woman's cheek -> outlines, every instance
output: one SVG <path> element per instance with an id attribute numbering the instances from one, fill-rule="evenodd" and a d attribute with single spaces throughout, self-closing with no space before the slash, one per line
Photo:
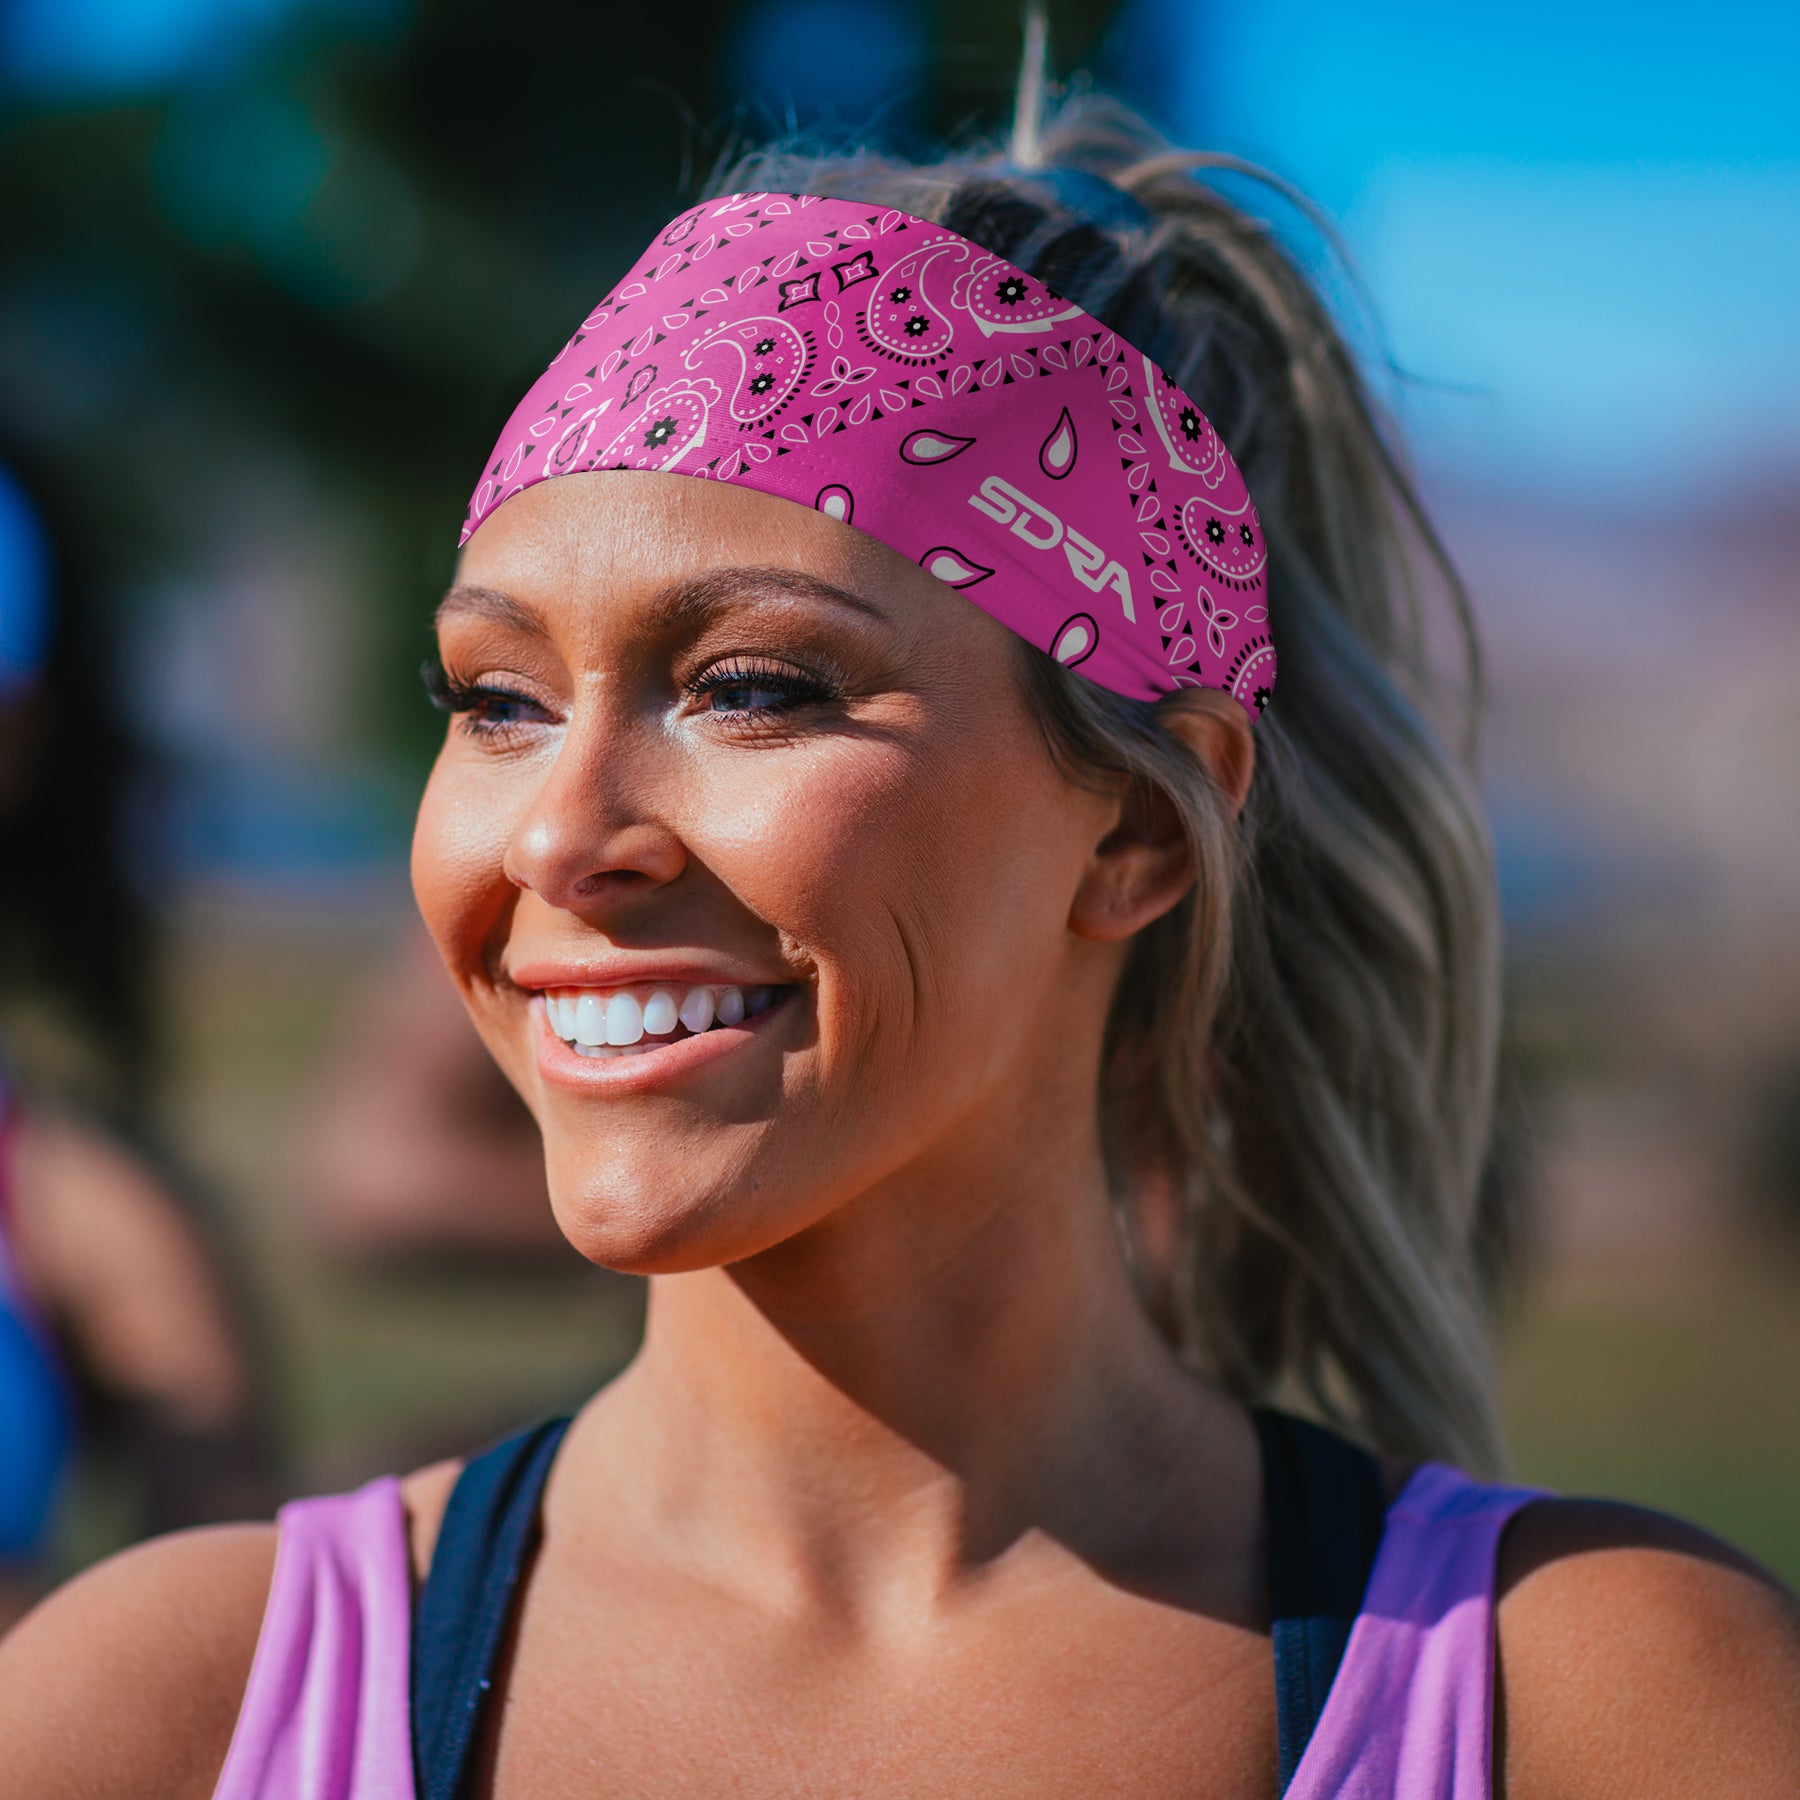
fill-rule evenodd
<path id="1" fill-rule="evenodd" d="M 514 891 L 503 872 L 510 830 L 505 791 L 489 792 L 494 783 L 482 780 L 447 746 L 435 765 L 420 806 L 412 845 L 411 870 L 415 896 L 421 915 L 460 986 L 485 970 L 491 940 L 509 910 Z"/>
<path id="2" fill-rule="evenodd" d="M 693 816 L 691 842 L 750 911 L 805 943 L 833 936 L 832 921 L 867 916 L 872 904 L 880 910 L 896 876 L 917 866 L 910 817 L 919 811 L 920 781 L 916 760 L 900 746 L 860 743 L 823 746 L 817 755 L 796 757 L 778 773 L 754 769 L 709 785 L 705 800 Z"/>

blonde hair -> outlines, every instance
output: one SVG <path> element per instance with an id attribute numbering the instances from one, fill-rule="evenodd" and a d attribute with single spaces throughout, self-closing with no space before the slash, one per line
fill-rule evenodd
<path id="1" fill-rule="evenodd" d="M 1478 1203 L 1498 1040 L 1497 905 L 1490 850 L 1468 770 L 1427 717 L 1427 703 L 1473 711 L 1477 648 L 1461 586 L 1390 448 L 1356 365 L 1323 303 L 1267 228 L 1196 176 L 1240 163 L 1176 150 L 1121 103 L 1089 93 L 1048 107 L 1039 50 L 1028 62 L 1010 156 L 983 147 L 920 166 L 864 150 L 825 154 L 780 145 L 739 159 L 710 189 L 818 193 L 894 206 L 951 226 L 1045 280 L 1158 361 L 1205 410 L 1238 460 L 1265 525 L 1278 685 L 1256 728 L 1257 769 L 1243 817 L 1235 819 L 1201 762 L 1157 722 L 1156 707 L 1105 692 L 1021 642 L 1022 675 L 1051 749 L 1074 780 L 1131 778 L 1162 790 L 1184 821 L 1198 878 L 1185 902 L 1139 936 L 1110 1019 L 1103 1125 L 1133 1266 L 1151 1313 L 1192 1363 L 1246 1401 L 1294 1400 L 1380 1448 L 1494 1472 L 1503 1458 L 1478 1252 Z M 1448 617 L 1458 680 L 1432 680 L 1426 630 L 1433 607 Z"/>

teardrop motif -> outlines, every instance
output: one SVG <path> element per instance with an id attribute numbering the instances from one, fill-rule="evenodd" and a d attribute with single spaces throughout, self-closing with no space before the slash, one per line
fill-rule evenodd
<path id="1" fill-rule="evenodd" d="M 853 521 L 854 497 L 849 487 L 839 484 L 829 484 L 821 488 L 815 500 L 815 509 L 847 525 Z"/>
<path id="2" fill-rule="evenodd" d="M 1048 478 L 1059 480 L 1067 476 L 1075 465 L 1078 443 L 1073 421 L 1066 406 L 1061 411 L 1055 426 L 1040 447 L 1039 458 L 1040 467 Z"/>
<path id="3" fill-rule="evenodd" d="M 1053 641 L 1051 653 L 1054 660 L 1064 666 L 1076 666 L 1090 656 L 1097 647 L 1099 634 L 1097 624 L 1090 614 L 1077 613 L 1064 622 Z"/>
<path id="4" fill-rule="evenodd" d="M 993 569 L 979 564 L 959 551 L 947 546 L 938 546 L 927 551 L 920 559 L 922 565 L 932 576 L 954 588 L 962 589 L 973 586 L 993 574 Z"/>
<path id="5" fill-rule="evenodd" d="M 975 438 L 928 430 L 921 430 L 913 433 L 902 442 L 899 452 L 903 460 L 916 465 L 929 465 L 948 461 L 976 443 Z"/>

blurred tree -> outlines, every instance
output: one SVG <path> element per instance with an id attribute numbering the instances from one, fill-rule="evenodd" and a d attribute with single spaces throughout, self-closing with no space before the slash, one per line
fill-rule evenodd
<path id="1" fill-rule="evenodd" d="M 466 0 L 19 0 L 0 0 L 0 181 L 9 221 L 0 249 L 0 411 L 87 521 L 100 577 L 116 608 L 202 562 L 273 457 L 299 458 L 316 486 L 317 517 L 295 513 L 292 531 L 352 534 L 359 546 L 358 653 L 340 677 L 360 754 L 388 753 L 416 771 L 435 733 L 412 683 L 430 599 L 447 574 L 463 496 L 502 416 L 578 312 L 734 144 L 794 124 L 899 137 L 1000 127 L 1007 112 L 1021 29 L 1017 1 L 694 0 L 681 10 L 548 0 L 509 22 Z M 1050 10 L 1058 66 L 1078 67 L 1100 40 L 1113 0 L 1057 0 Z"/>
<path id="2" fill-rule="evenodd" d="M 1794 1246 L 1800 1246 L 1800 1045 L 1769 1061 L 1753 1084 L 1749 1108 L 1747 1185 L 1771 1225 Z"/>

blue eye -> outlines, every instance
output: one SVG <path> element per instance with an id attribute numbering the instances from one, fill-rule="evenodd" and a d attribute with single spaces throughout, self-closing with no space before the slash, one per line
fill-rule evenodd
<path id="1" fill-rule="evenodd" d="M 447 673 L 438 663 L 430 662 L 421 670 L 428 695 L 439 710 L 465 720 L 465 729 L 476 735 L 501 734 L 522 725 L 544 722 L 548 717 L 543 707 L 526 696 L 498 686 L 463 683 Z"/>
<path id="2" fill-rule="evenodd" d="M 778 715 L 835 697 L 825 681 L 800 669 L 732 659 L 706 669 L 685 685 L 692 698 L 708 703 L 706 709 L 715 715 L 737 718 Z"/>
<path id="3" fill-rule="evenodd" d="M 765 681 L 734 681 L 710 689 L 714 712 L 754 712 L 793 703 L 792 688 L 779 687 Z"/>
<path id="4" fill-rule="evenodd" d="M 496 727 L 526 722 L 527 716 L 541 712 L 535 704 L 503 690 L 477 690 L 468 710 L 475 722 L 487 727 Z"/>

